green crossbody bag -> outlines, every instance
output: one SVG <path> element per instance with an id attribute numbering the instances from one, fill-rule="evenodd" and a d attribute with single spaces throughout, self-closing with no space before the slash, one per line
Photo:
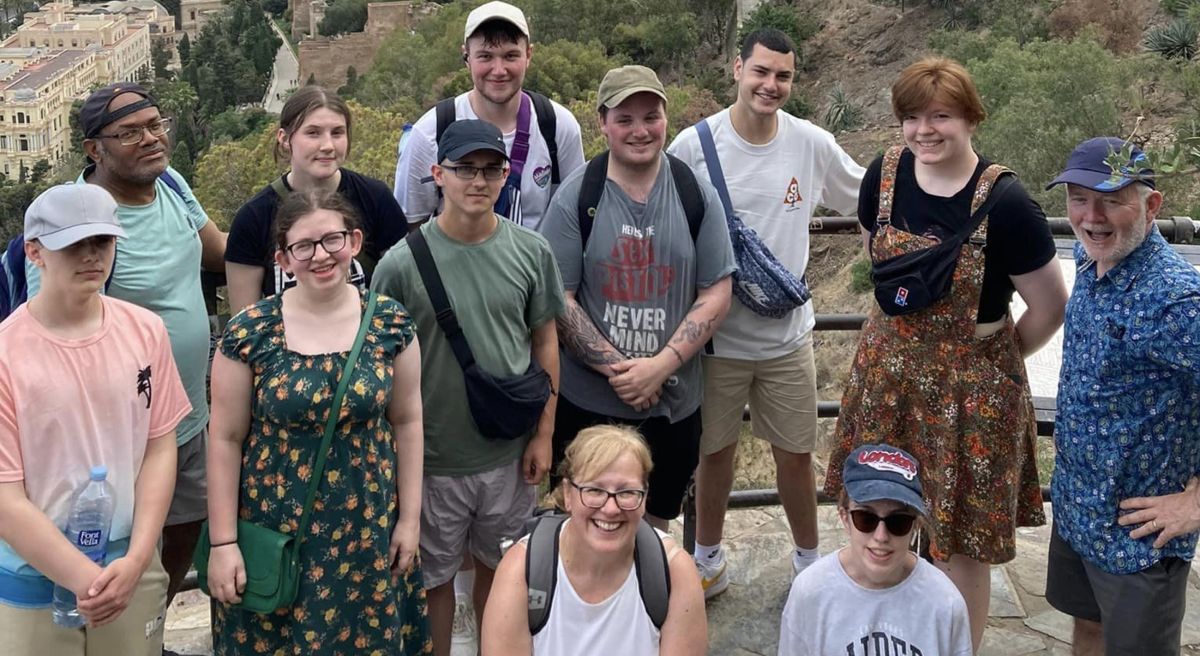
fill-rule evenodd
<path id="1" fill-rule="evenodd" d="M 312 509 L 344 398 L 368 328 L 372 320 L 377 299 L 376 294 L 371 291 L 355 341 L 346 361 L 333 401 L 309 485 L 302 515 L 296 533 L 286 534 L 243 520 L 237 521 L 237 544 L 243 558 L 246 574 L 246 582 L 241 601 L 235 607 L 264 614 L 292 606 L 297 596 L 301 574 L 299 562 L 300 538 L 306 532 Z M 211 546 L 208 521 L 203 524 L 194 559 L 200 589 L 209 594 L 207 575 Z"/>

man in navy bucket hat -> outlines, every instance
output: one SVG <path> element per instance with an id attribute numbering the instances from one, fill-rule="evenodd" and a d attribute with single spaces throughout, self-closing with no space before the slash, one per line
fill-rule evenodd
<path id="1" fill-rule="evenodd" d="M 886 444 L 866 444 L 850 452 L 843 465 L 844 488 L 838 503 L 838 513 L 848 533 L 848 546 L 821 558 L 795 578 L 781 618 L 779 656 L 844 653 L 898 653 L 970 656 L 973 652 L 966 604 L 956 587 L 942 571 L 910 551 L 911 538 L 926 514 L 917 460 L 904 450 Z"/>
<path id="2" fill-rule="evenodd" d="M 1046 601 L 1075 618 L 1073 643 L 1077 653 L 1166 655 L 1179 653 L 1188 576 L 1200 529 L 1200 452 L 1195 437 L 1200 410 L 1200 274 L 1165 241 L 1153 222 L 1164 203 L 1147 156 L 1141 149 L 1116 137 L 1084 140 L 1070 155 L 1066 167 L 1048 186 L 1066 185 L 1068 219 L 1079 241 L 1075 248 L 1076 281 L 1067 307 L 1055 429 L 1056 457 L 1052 483 L 1054 526 L 1049 551 Z"/>

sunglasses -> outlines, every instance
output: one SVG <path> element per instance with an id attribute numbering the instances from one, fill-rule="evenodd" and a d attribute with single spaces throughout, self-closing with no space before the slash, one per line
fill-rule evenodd
<path id="1" fill-rule="evenodd" d="M 864 533 L 874 533 L 881 521 L 884 523 L 886 529 L 891 535 L 899 537 L 909 535 L 917 518 L 915 515 L 904 513 L 894 513 L 885 517 L 881 517 L 868 510 L 862 509 L 849 510 L 852 523 L 857 530 Z"/>

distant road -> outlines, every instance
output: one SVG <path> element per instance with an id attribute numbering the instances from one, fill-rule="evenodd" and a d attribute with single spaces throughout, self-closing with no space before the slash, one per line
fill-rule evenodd
<path id="1" fill-rule="evenodd" d="M 277 52 L 273 67 L 271 80 L 262 103 L 263 107 L 267 112 L 280 113 L 287 98 L 291 91 L 299 86 L 299 70 L 298 61 L 291 47 L 287 36 L 280 31 L 274 21 L 270 21 L 271 27 L 282 40 L 282 44 Z"/>

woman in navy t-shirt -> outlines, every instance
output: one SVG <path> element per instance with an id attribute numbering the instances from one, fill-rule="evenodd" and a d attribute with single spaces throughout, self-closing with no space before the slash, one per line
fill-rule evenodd
<path id="1" fill-rule="evenodd" d="M 408 222 L 390 190 L 384 183 L 341 167 L 349 152 L 351 139 L 351 115 L 346 103 L 336 95 L 318 86 L 310 85 L 297 90 L 287 101 L 281 113 L 275 152 L 277 159 L 288 159 L 290 168 L 288 172 L 261 190 L 238 210 L 232 223 L 225 253 L 230 308 L 234 313 L 262 298 L 292 286 L 295 282 L 275 264 L 272 231 L 275 213 L 284 195 L 296 190 L 320 189 L 339 192 L 358 212 L 362 219 L 365 242 L 351 269 L 351 280 L 365 289 L 374 264 L 384 252 L 406 235 Z"/>

